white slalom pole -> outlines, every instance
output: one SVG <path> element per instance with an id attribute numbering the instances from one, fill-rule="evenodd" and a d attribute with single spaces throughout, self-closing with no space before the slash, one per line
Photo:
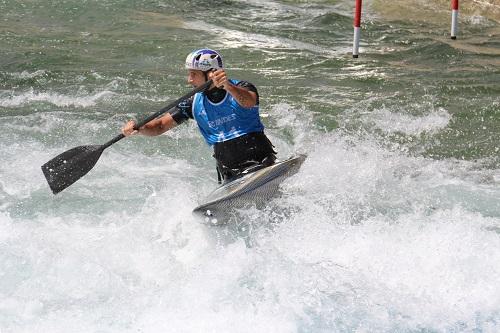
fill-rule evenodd
<path id="1" fill-rule="evenodd" d="M 355 9 L 354 24 L 354 32 L 353 49 L 353 53 L 352 51 L 353 58 L 358 58 L 359 53 L 360 31 L 361 14 L 362 0 L 356 0 Z"/>
<path id="2" fill-rule="evenodd" d="M 453 0 L 451 1 L 452 11 L 451 31 L 451 39 L 456 39 L 458 27 L 458 15 L 459 5 L 458 0 Z"/>

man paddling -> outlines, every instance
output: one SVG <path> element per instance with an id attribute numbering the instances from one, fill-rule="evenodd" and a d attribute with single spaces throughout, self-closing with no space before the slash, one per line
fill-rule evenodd
<path id="1" fill-rule="evenodd" d="M 210 79 L 214 82 L 206 91 L 195 94 L 193 98 L 184 101 L 159 118 L 155 119 L 138 129 L 134 129 L 136 123 L 132 120 L 126 123 L 122 129 L 122 133 L 126 136 L 139 133 L 148 136 L 155 136 L 163 133 L 189 119 L 193 119 L 197 122 L 199 129 L 205 140 L 214 150 L 214 156 L 217 162 L 218 179 L 226 182 L 236 177 L 248 168 L 257 168 L 272 165 L 276 159 L 276 153 L 271 142 L 264 133 L 264 128 L 259 115 L 259 97 L 256 87 L 248 81 L 241 81 L 228 78 L 225 72 L 221 55 L 216 51 L 209 49 L 201 49 L 192 52 L 187 56 L 185 66 L 188 71 L 188 83 L 195 87 L 199 87 Z"/>

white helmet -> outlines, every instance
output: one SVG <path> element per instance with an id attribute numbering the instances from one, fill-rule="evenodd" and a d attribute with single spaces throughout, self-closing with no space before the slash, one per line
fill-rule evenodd
<path id="1" fill-rule="evenodd" d="M 217 52 L 213 50 L 209 49 L 200 49 L 195 51 L 194 51 L 189 54 L 186 59 L 185 68 L 188 69 L 192 69 L 197 70 L 206 71 L 214 69 L 223 69 L 223 64 L 221 55 Z"/>

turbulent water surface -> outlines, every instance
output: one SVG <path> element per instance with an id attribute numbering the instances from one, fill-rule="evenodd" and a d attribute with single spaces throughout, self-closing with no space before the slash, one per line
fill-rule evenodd
<path id="1" fill-rule="evenodd" d="M 449 40 L 450 13 L 448 1 L 400 1 L 376 0 L 364 2 L 360 59 L 351 59 L 353 1 L 180 1 L 150 0 L 54 1 L 2 0 L 0 4 L 0 332 L 500 332 L 500 4 L 497 0 L 468 1 L 459 16 L 459 39 Z M 90 173 L 57 196 L 53 196 L 39 167 L 59 153 L 79 145 L 101 144 L 116 136 L 126 119 L 145 117 L 190 90 L 183 65 L 186 54 L 199 47 L 211 47 L 223 53 L 230 77 L 252 81 L 260 90 L 262 121 L 282 160 L 298 152 L 309 155 L 299 172 L 282 184 L 283 194 L 262 207 L 243 210 L 239 220 L 216 228 L 199 222 L 190 212 L 217 185 L 213 158 L 192 121 L 160 137 L 130 137 L 108 148 Z"/>

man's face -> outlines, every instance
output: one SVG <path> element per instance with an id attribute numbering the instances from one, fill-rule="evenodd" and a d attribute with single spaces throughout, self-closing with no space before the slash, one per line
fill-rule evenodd
<path id="1" fill-rule="evenodd" d="M 200 86 L 206 82 L 206 81 L 204 73 L 200 70 L 194 70 L 190 69 L 188 72 L 188 83 L 195 87 L 196 87 Z"/>

